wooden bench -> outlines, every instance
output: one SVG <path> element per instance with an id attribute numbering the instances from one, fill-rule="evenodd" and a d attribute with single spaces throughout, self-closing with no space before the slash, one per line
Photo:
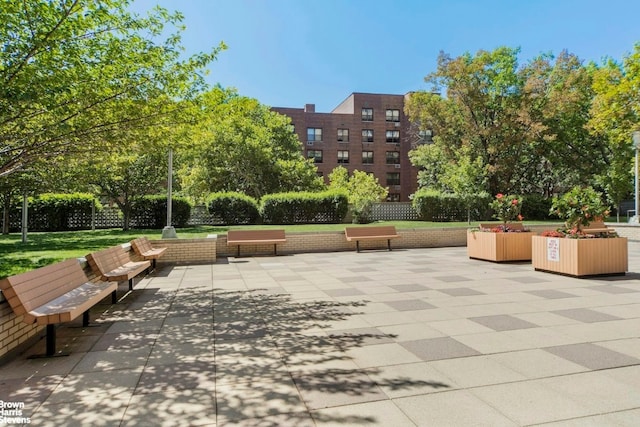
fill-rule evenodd
<path id="1" fill-rule="evenodd" d="M 507 223 L 507 225 L 511 230 L 523 232 L 526 231 L 523 224 L 519 222 L 515 222 L 511 223 Z M 485 229 L 490 230 L 493 228 L 504 225 L 503 223 L 482 223 L 478 225 L 480 229 Z"/>
<path id="2" fill-rule="evenodd" d="M 356 241 L 356 248 L 357 252 L 360 252 L 359 242 L 362 240 L 380 240 L 387 239 L 387 247 L 390 252 L 391 250 L 391 239 L 402 237 L 396 233 L 395 226 L 364 226 L 362 227 L 345 227 L 345 236 L 347 241 Z"/>
<path id="3" fill-rule="evenodd" d="M 55 324 L 72 321 L 82 314 L 83 318 L 83 326 L 89 326 L 89 309 L 111 294 L 112 303 L 116 303 L 116 296 L 117 284 L 106 282 L 90 282 L 77 259 L 69 259 L 64 261 L 0 280 L 0 288 L 16 316 L 23 316 L 23 321 L 28 324 L 46 325 L 46 357 L 65 354 L 56 354 L 56 343 Z"/>
<path id="4" fill-rule="evenodd" d="M 277 243 L 286 243 L 285 232 L 283 229 L 274 229 L 272 230 L 230 230 L 227 234 L 227 245 L 237 245 L 237 256 L 240 256 L 240 246 L 245 245 L 272 244 L 274 245 L 274 255 L 277 255 Z"/>
<path id="5" fill-rule="evenodd" d="M 91 253 L 86 256 L 88 262 L 96 274 L 100 276 L 104 281 L 116 282 L 128 280 L 129 286 L 129 290 L 133 290 L 133 278 L 151 267 L 151 263 L 147 260 L 141 261 L 131 261 L 121 246 L 115 246 L 99 251 Z"/>
<path id="6" fill-rule="evenodd" d="M 156 260 L 162 256 L 167 249 L 166 247 L 153 247 L 150 240 L 146 237 L 142 237 L 132 240 L 130 243 L 136 254 L 143 258 L 145 260 L 151 260 L 152 268 L 155 269 L 156 265 Z"/>
<path id="7" fill-rule="evenodd" d="M 610 228 L 602 221 L 594 221 L 585 226 L 580 226 L 580 230 L 587 234 L 612 233 L 616 231 Z"/>

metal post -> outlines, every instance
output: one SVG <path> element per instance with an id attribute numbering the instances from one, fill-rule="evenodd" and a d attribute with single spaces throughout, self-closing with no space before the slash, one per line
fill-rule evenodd
<path id="1" fill-rule="evenodd" d="M 639 198 L 640 200 L 639 194 L 640 190 L 639 185 L 638 155 L 638 150 L 640 146 L 640 131 L 634 131 L 632 134 L 635 151 L 635 163 L 634 172 L 635 176 L 634 183 L 634 195 L 635 209 L 634 216 L 630 221 L 634 223 L 639 223 Z"/>
<path id="2" fill-rule="evenodd" d="M 167 221 L 165 226 L 162 232 L 162 238 L 177 238 L 175 228 L 171 225 L 172 221 L 172 174 L 173 152 L 171 148 L 169 148 L 168 157 L 168 170 L 167 193 Z"/>
<path id="3" fill-rule="evenodd" d="M 28 220 L 28 198 L 26 193 L 24 193 L 23 196 L 22 220 L 22 243 L 27 243 Z"/>

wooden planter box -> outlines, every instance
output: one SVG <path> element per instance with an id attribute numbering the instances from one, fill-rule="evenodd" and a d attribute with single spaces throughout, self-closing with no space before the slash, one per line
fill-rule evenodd
<path id="1" fill-rule="evenodd" d="M 498 262 L 511 261 L 526 261 L 531 260 L 532 254 L 531 240 L 533 233 L 529 232 L 518 232 L 498 233 L 468 230 L 467 235 L 467 250 L 469 258 L 473 258 Z"/>
<path id="2" fill-rule="evenodd" d="M 535 269 L 569 275 L 578 277 L 596 275 L 624 275 L 628 268 L 628 245 L 627 238 L 620 237 L 612 238 L 592 238 L 586 239 L 554 238 L 538 236 L 532 236 L 532 264 Z"/>

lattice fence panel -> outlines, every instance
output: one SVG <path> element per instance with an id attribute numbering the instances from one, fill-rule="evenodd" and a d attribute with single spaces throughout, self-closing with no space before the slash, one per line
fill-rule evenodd
<path id="1" fill-rule="evenodd" d="M 417 220 L 419 219 L 417 211 L 413 208 L 412 203 L 408 202 L 394 203 L 377 203 L 373 205 L 371 219 L 374 220 Z"/>

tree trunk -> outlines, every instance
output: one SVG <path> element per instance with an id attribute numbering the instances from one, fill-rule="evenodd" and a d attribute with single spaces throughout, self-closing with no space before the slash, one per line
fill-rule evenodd
<path id="1" fill-rule="evenodd" d="M 9 221 L 10 223 L 10 207 L 11 195 L 9 192 L 5 192 L 2 196 L 3 200 L 3 210 L 2 233 L 4 235 L 8 235 L 10 230 L 9 228 L 10 226 Z"/>

